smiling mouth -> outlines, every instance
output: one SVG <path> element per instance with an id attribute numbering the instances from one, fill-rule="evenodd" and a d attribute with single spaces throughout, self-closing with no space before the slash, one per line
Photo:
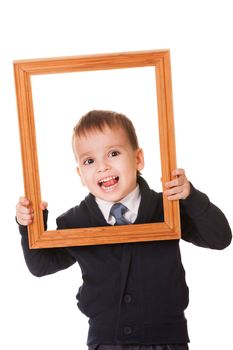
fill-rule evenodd
<path id="1" fill-rule="evenodd" d="M 117 184 L 119 180 L 119 177 L 117 176 L 111 176 L 100 180 L 99 182 L 98 180 L 98 185 L 102 188 L 106 190 L 110 190 L 114 188 Z"/>

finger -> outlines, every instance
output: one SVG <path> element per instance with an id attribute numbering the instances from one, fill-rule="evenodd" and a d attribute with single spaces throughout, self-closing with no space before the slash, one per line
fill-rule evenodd
<path id="1" fill-rule="evenodd" d="M 171 201 L 179 200 L 183 199 L 183 197 L 182 193 L 178 193 L 170 196 L 167 196 L 167 199 Z"/>
<path id="2" fill-rule="evenodd" d="M 19 203 L 20 203 L 25 206 L 27 206 L 31 203 L 30 202 L 26 197 L 22 196 L 19 198 Z"/>
<path id="3" fill-rule="evenodd" d="M 22 220 L 32 220 L 34 216 L 34 214 L 30 213 L 28 214 L 24 214 L 21 216 Z"/>
<path id="4" fill-rule="evenodd" d="M 22 210 L 18 210 L 16 213 L 16 216 L 19 218 L 24 220 L 31 219 L 34 217 L 34 213 L 29 209 L 25 208 L 22 208 Z"/>
<path id="5" fill-rule="evenodd" d="M 178 176 L 185 175 L 185 170 L 182 168 L 177 168 L 173 170 L 172 173 L 173 176 Z"/>
<path id="6" fill-rule="evenodd" d="M 31 223 L 32 223 L 34 215 L 34 214 L 31 213 L 27 214 L 18 212 L 16 216 L 18 224 L 19 222 L 20 224 L 25 226 Z"/>
<path id="7" fill-rule="evenodd" d="M 179 187 L 174 187 L 168 190 L 164 191 L 164 193 L 167 197 L 170 196 L 171 196 L 182 193 L 183 191 L 183 187 L 181 186 L 177 186 Z"/>
<path id="8" fill-rule="evenodd" d="M 42 203 L 41 201 L 40 208 L 40 209 L 44 210 L 47 209 L 48 205 L 48 203 L 44 201 Z"/>
<path id="9" fill-rule="evenodd" d="M 181 168 L 177 168 L 172 171 L 172 176 L 178 176 L 185 175 L 185 170 Z"/>
<path id="10" fill-rule="evenodd" d="M 177 178 L 165 183 L 165 186 L 168 188 L 179 186 L 183 185 L 185 181 L 185 177 L 183 176 L 181 176 Z"/>
<path id="11" fill-rule="evenodd" d="M 17 217 L 17 221 L 20 225 L 27 226 L 31 224 L 32 224 L 33 220 L 32 222 L 32 219 L 24 219 L 22 218 L 18 219 Z"/>
<path id="12" fill-rule="evenodd" d="M 33 213 L 33 209 L 31 208 L 26 207 L 22 205 L 19 203 L 18 203 L 16 207 L 16 212 L 20 214 L 20 215 Z"/>

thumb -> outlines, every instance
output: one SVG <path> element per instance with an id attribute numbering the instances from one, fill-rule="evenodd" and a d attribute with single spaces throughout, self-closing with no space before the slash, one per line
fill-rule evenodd
<path id="1" fill-rule="evenodd" d="M 42 202 L 41 202 L 40 206 L 41 210 L 43 210 L 47 209 L 48 205 L 48 203 L 44 201 Z"/>

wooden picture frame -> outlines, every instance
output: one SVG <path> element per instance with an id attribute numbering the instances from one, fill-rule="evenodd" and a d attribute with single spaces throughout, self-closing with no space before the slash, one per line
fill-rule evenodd
<path id="1" fill-rule="evenodd" d="M 41 195 L 39 169 L 32 92 L 31 76 L 35 75 L 65 73 L 101 70 L 106 70 L 142 67 L 155 67 L 156 72 L 155 77 L 157 95 L 158 117 L 162 177 L 162 184 L 171 180 L 171 171 L 176 168 L 175 136 L 174 127 L 170 59 L 170 50 L 157 50 L 151 51 L 131 52 L 55 58 L 14 61 L 14 68 L 21 146 L 25 191 L 25 195 L 30 201 L 34 210 L 34 221 L 28 228 L 30 248 L 42 248 L 119 243 L 179 239 L 181 235 L 180 226 L 179 201 L 169 201 L 164 195 L 163 199 L 164 211 L 164 222 L 121 226 L 111 226 L 56 230 L 44 231 L 43 215 L 40 207 Z"/>

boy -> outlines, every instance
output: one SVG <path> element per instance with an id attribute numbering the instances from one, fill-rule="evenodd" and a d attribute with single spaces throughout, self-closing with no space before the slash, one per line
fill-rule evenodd
<path id="1" fill-rule="evenodd" d="M 189 341 L 184 311 L 188 304 L 188 288 L 185 281 L 185 274 L 180 257 L 179 240 L 139 243 L 115 244 L 94 246 L 28 250 L 27 226 L 33 221 L 33 211 L 27 198 L 21 198 L 17 206 L 17 219 L 22 237 L 22 245 L 26 262 L 30 271 L 37 276 L 43 276 L 67 268 L 77 261 L 82 269 L 83 283 L 77 295 L 78 307 L 89 319 L 89 330 L 87 343 L 90 350 L 185 350 Z M 72 143 L 77 165 L 77 170 L 82 182 L 88 189 L 90 193 L 79 205 L 69 210 L 57 219 L 57 225 L 59 229 L 79 227 L 90 227 L 134 223 L 147 223 L 163 221 L 163 211 L 162 194 L 154 192 L 140 175 L 144 165 L 143 151 L 139 147 L 137 137 L 131 121 L 122 114 L 108 111 L 91 111 L 82 117 L 74 129 Z M 214 249 L 222 249 L 229 245 L 231 240 L 231 230 L 223 213 L 211 203 L 206 195 L 196 190 L 188 181 L 182 169 L 175 169 L 172 175 L 176 178 L 166 184 L 167 189 L 165 193 L 170 200 L 180 199 L 182 238 L 197 245 Z M 46 203 L 41 203 L 42 209 L 46 209 Z"/>

